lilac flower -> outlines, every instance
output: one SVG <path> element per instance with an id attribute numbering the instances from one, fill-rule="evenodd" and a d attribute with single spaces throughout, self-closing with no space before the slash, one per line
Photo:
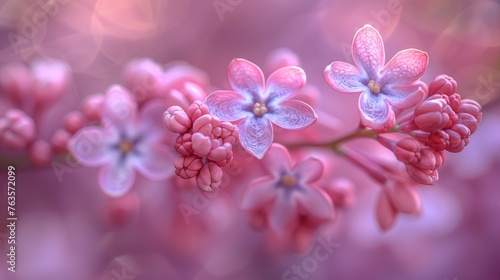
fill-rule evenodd
<path id="1" fill-rule="evenodd" d="M 112 86 L 105 95 L 102 106 L 102 127 L 86 127 L 78 131 L 69 141 L 68 148 L 80 163 L 87 166 L 102 166 L 99 177 L 99 183 L 105 193 L 111 196 L 120 196 L 126 193 L 133 185 L 136 170 L 151 180 L 160 180 L 166 178 L 172 171 L 173 156 L 167 146 L 162 144 L 165 134 L 162 124 L 161 117 L 165 108 L 160 104 L 146 104 L 138 117 L 137 105 L 133 100 L 130 93 L 120 86 Z"/>
<path id="2" fill-rule="evenodd" d="M 222 121 L 239 122 L 238 127 L 241 145 L 253 155 L 261 160 L 273 142 L 273 123 L 285 129 L 292 130 L 302 129 L 311 125 L 316 121 L 317 117 L 313 109 L 307 104 L 301 101 L 289 99 L 303 89 L 306 79 L 305 73 L 301 68 L 291 66 L 281 68 L 271 74 L 266 83 L 264 81 L 264 76 L 260 68 L 254 64 L 244 59 L 235 59 L 228 65 L 228 80 L 233 91 L 216 91 L 209 95 L 205 102 L 209 108 L 211 114 L 218 117 Z"/>
<path id="3" fill-rule="evenodd" d="M 244 194 L 241 207 L 246 210 L 264 210 L 268 224 L 271 230 L 280 236 L 284 234 L 299 222 L 299 217 L 306 217 L 312 221 L 323 222 L 327 221 L 333 218 L 334 211 L 332 201 L 326 192 L 314 184 L 322 176 L 324 167 L 322 162 L 316 158 L 307 158 L 293 165 L 288 149 L 278 144 L 273 144 L 267 154 L 262 161 L 263 165 L 267 169 L 268 175 L 254 180 L 249 184 L 248 188 Z"/>
<path id="4" fill-rule="evenodd" d="M 395 115 L 391 106 L 402 109 L 406 109 L 416 106 L 425 96 L 425 84 L 419 81 L 426 69 L 428 62 L 428 53 L 415 49 L 406 49 L 399 52 L 385 65 L 385 54 L 383 41 L 378 31 L 370 25 L 366 25 L 355 34 L 352 46 L 352 54 L 356 66 L 344 62 L 336 61 L 325 68 L 324 77 L 327 83 L 335 90 L 345 93 L 361 93 L 358 104 L 361 115 L 361 121 L 365 126 L 380 130 L 392 127 L 395 123 Z"/>

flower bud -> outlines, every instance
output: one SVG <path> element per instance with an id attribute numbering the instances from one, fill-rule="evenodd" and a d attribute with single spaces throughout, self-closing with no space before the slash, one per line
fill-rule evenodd
<path id="1" fill-rule="evenodd" d="M 188 132 L 192 125 L 191 120 L 186 113 L 181 107 L 177 106 L 171 106 L 164 112 L 163 119 L 166 126 L 169 131 L 182 134 Z"/>
<path id="2" fill-rule="evenodd" d="M 212 162 L 209 162 L 203 166 L 196 178 L 196 181 L 198 185 L 203 191 L 210 192 L 217 188 L 221 185 L 223 172 L 221 168 Z"/>
<path id="3" fill-rule="evenodd" d="M 0 142 L 3 146 L 7 148 L 18 149 L 23 149 L 35 139 L 35 124 L 32 118 L 22 111 L 17 109 L 11 109 L 6 113 L 5 117 L 0 119 Z"/>
<path id="4" fill-rule="evenodd" d="M 451 77 L 443 74 L 438 76 L 430 83 L 429 88 L 429 96 L 431 96 L 437 94 L 444 94 L 449 96 L 450 95 L 456 92 L 457 88 L 457 84 L 456 81 Z"/>
<path id="5" fill-rule="evenodd" d="M 415 116 L 414 121 L 415 125 L 421 130 L 429 132 L 433 132 L 444 128 L 449 127 L 453 124 L 453 120 L 457 119 L 455 112 L 453 112 L 452 108 L 448 105 L 445 99 L 439 97 L 439 94 L 434 96 L 426 100 L 420 104 L 416 107 L 414 112 Z"/>
<path id="6" fill-rule="evenodd" d="M 178 158 L 174 164 L 175 169 L 175 174 L 180 177 L 186 179 L 192 178 L 198 175 L 203 166 L 203 164 L 202 159 L 195 155 L 191 155 L 189 156 L 182 156 Z"/>
<path id="7" fill-rule="evenodd" d="M 28 153 L 28 157 L 30 161 L 33 165 L 40 166 L 45 166 L 49 164 L 52 160 L 53 159 L 53 155 L 51 147 L 48 143 L 42 140 L 38 140 L 33 143 L 29 149 Z"/>

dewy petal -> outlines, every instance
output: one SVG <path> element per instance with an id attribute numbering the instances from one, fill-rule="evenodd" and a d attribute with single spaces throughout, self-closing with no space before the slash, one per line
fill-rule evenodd
<path id="1" fill-rule="evenodd" d="M 326 193 L 313 187 L 305 186 L 297 197 L 298 203 L 304 211 L 305 211 L 314 218 L 320 220 L 327 220 L 333 218 L 333 204 L 331 200 Z"/>
<path id="2" fill-rule="evenodd" d="M 381 35 L 375 28 L 370 25 L 366 25 L 356 32 L 352 45 L 352 54 L 355 62 L 359 69 L 367 75 L 369 79 L 376 80 L 379 76 L 379 72 L 382 68 L 385 62 L 385 53 L 383 41 Z"/>
<path id="3" fill-rule="evenodd" d="M 254 106 L 250 102 L 246 101 L 241 95 L 235 92 L 231 91 L 215 91 L 206 98 L 205 103 L 208 107 L 211 114 L 217 117 L 223 121 L 236 121 L 241 119 L 251 114 L 250 112 L 244 110 L 244 106 Z"/>
<path id="4" fill-rule="evenodd" d="M 278 101 L 285 100 L 289 99 L 295 95 L 304 88 L 306 81 L 306 75 L 304 71 L 300 67 L 292 66 L 288 66 L 279 69 L 272 73 L 268 78 L 265 90 L 265 96 L 268 101 Z"/>
<path id="5" fill-rule="evenodd" d="M 406 109 L 411 108 L 415 106 L 421 102 L 425 98 L 426 92 L 426 86 L 423 82 L 419 81 L 410 85 L 400 86 L 396 86 L 392 85 L 386 86 L 382 89 L 385 97 L 389 102 L 393 106 L 402 109 Z"/>
<path id="6" fill-rule="evenodd" d="M 238 128 L 240 136 L 240 142 L 244 148 L 257 158 L 262 159 L 271 145 L 273 141 L 273 129 L 271 123 L 267 118 L 263 117 L 247 117 L 242 121 L 238 124 Z"/>
<path id="7" fill-rule="evenodd" d="M 245 190 L 241 204 L 241 208 L 244 210 L 250 210 L 257 209 L 263 207 L 272 200 L 276 197 L 277 193 L 274 187 L 276 183 L 276 178 L 269 176 L 263 176 L 265 177 L 260 177 L 250 182 L 248 188 Z"/>
<path id="8" fill-rule="evenodd" d="M 305 184 L 316 181 L 320 178 L 323 173 L 324 169 L 324 164 L 320 159 L 316 158 L 308 158 L 298 162 L 294 168 L 293 173 L 297 176 L 300 181 Z"/>
<path id="9" fill-rule="evenodd" d="M 407 49 L 399 52 L 387 63 L 381 72 L 381 79 L 379 83 L 383 86 L 390 84 L 403 85 L 412 83 L 418 80 L 424 73 L 427 67 L 428 61 L 428 53 L 415 49 Z"/>
<path id="10" fill-rule="evenodd" d="M 68 142 L 68 148 L 72 155 L 81 163 L 87 166 L 96 166 L 100 165 L 109 160 L 109 154 L 107 153 L 106 146 L 105 132 L 101 129 L 96 127 L 85 127 L 76 132 L 76 134 L 72 136 Z"/>
<path id="11" fill-rule="evenodd" d="M 387 122 L 391 120 L 391 115 L 393 116 L 394 114 L 388 103 L 385 99 L 381 94 L 375 95 L 368 93 L 364 93 L 360 95 L 358 106 L 361 113 L 361 117 L 364 124 L 375 129 L 379 128 L 381 126 Z"/>
<path id="12" fill-rule="evenodd" d="M 154 143 L 142 143 L 137 149 L 137 153 L 129 155 L 134 166 L 142 175 L 151 180 L 161 180 L 166 178 L 173 173 L 173 168 L 176 156 L 169 147 L 159 142 Z"/>
<path id="13" fill-rule="evenodd" d="M 228 67 L 227 74 L 228 80 L 233 90 L 235 91 L 243 97 L 249 100 L 261 97 L 263 95 L 264 85 L 264 76 L 261 70 L 258 66 L 247 60 L 238 58 L 232 60 Z"/>
<path id="14" fill-rule="evenodd" d="M 278 235 L 283 235 L 291 224 L 298 216 L 298 212 L 296 200 L 296 195 L 285 195 L 284 193 L 280 193 L 275 201 L 268 218 L 269 218 L 269 225 L 272 230 Z"/>
<path id="15" fill-rule="evenodd" d="M 131 94 L 127 90 L 120 86 L 116 85 L 109 88 L 104 97 L 103 105 L 102 120 L 104 126 L 114 126 L 118 128 L 128 127 L 130 124 L 136 120 L 137 108 L 137 104 L 132 98 Z"/>
<path id="16" fill-rule="evenodd" d="M 366 86 L 363 83 L 363 79 L 365 79 L 362 74 L 358 68 L 350 64 L 344 62 L 336 61 L 326 67 L 324 71 L 324 78 L 328 85 L 337 91 L 345 93 L 358 93 L 366 90 Z"/>
<path id="17" fill-rule="evenodd" d="M 292 160 L 287 148 L 279 144 L 274 143 L 269 150 L 265 157 L 262 159 L 262 163 L 270 175 L 276 178 L 280 178 L 283 173 L 292 173 Z"/>
<path id="18" fill-rule="evenodd" d="M 100 185 L 104 192 L 109 195 L 116 197 L 121 196 L 128 192 L 131 188 L 134 182 L 135 178 L 135 172 L 131 166 L 125 162 L 122 164 L 114 164 L 103 166 L 100 171 L 99 175 L 99 179 Z"/>
<path id="19" fill-rule="evenodd" d="M 273 105 L 270 112 L 266 114 L 266 115 L 272 122 L 281 127 L 290 130 L 304 129 L 313 124 L 317 120 L 317 116 L 313 109 L 307 104 L 301 101 L 295 100 L 288 100 L 279 104 Z"/>

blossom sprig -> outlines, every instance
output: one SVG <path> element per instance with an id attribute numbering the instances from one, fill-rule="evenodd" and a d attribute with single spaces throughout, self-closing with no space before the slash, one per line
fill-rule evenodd
<path id="1" fill-rule="evenodd" d="M 207 106 L 200 101 L 196 101 L 188 107 L 187 112 L 178 106 L 169 107 L 164 114 L 164 123 L 169 131 L 179 134 L 175 142 L 175 149 L 180 155 L 175 164 L 175 172 L 177 176 L 186 179 L 196 178 L 197 185 L 203 190 L 209 192 L 219 187 L 222 181 L 222 168 L 233 159 L 233 146 L 238 140 L 239 136 L 238 129 L 234 125 L 229 122 L 222 122 L 215 116 L 211 115 Z"/>

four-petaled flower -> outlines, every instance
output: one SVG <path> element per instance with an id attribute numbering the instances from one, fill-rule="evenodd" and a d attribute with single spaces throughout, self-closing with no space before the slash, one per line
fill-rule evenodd
<path id="1" fill-rule="evenodd" d="M 237 126 L 240 134 L 240 141 L 243 147 L 253 155 L 261 160 L 273 142 L 273 123 L 283 128 L 291 130 L 303 129 L 311 125 L 316 121 L 317 117 L 313 109 L 307 104 L 301 101 L 289 99 L 303 89 L 306 79 L 304 71 L 298 67 L 290 66 L 281 68 L 272 73 L 265 84 L 263 73 L 260 68 L 254 64 L 244 59 L 234 59 L 229 65 L 227 74 L 229 83 L 233 91 L 216 91 L 207 97 L 205 102 L 213 116 L 217 116 L 220 120 L 233 122 L 240 121 Z"/>
<path id="2" fill-rule="evenodd" d="M 326 192 L 314 184 L 322 176 L 324 167 L 323 162 L 316 158 L 307 158 L 294 165 L 287 149 L 283 146 L 278 144 L 273 144 L 268 152 L 262 161 L 264 167 L 267 171 L 268 175 L 256 179 L 249 183 L 248 189 L 244 192 L 241 208 L 245 210 L 256 211 L 263 211 L 270 229 L 279 236 L 292 231 L 299 222 L 300 218 L 304 216 L 311 220 L 319 223 L 328 221 L 333 218 L 334 212 L 333 204 L 330 198 Z"/>
<path id="3" fill-rule="evenodd" d="M 120 86 L 113 86 L 105 94 L 102 106 L 101 119 L 102 127 L 86 127 L 78 131 L 69 141 L 68 148 L 80 163 L 87 166 L 102 166 L 99 177 L 99 183 L 105 193 L 111 196 L 120 196 L 126 193 L 132 186 L 135 179 L 135 169 L 147 178 L 153 180 L 162 180 L 172 173 L 172 167 L 173 157 L 172 153 L 164 143 L 165 135 L 161 117 L 166 108 L 161 104 L 146 104 L 138 117 L 137 106 L 130 93 Z"/>
<path id="4" fill-rule="evenodd" d="M 385 54 L 383 41 L 378 31 L 370 25 L 366 25 L 355 34 L 351 51 L 356 66 L 344 62 L 336 61 L 325 68 L 324 77 L 327 83 L 335 90 L 345 93 L 361 93 L 358 104 L 361 115 L 361 121 L 366 126 L 378 130 L 385 130 L 395 125 L 395 115 L 391 106 L 402 109 L 414 107 L 426 96 L 426 86 L 419 80 L 426 70 L 428 62 L 428 53 L 415 49 L 406 49 L 399 52 L 385 65 Z"/>

